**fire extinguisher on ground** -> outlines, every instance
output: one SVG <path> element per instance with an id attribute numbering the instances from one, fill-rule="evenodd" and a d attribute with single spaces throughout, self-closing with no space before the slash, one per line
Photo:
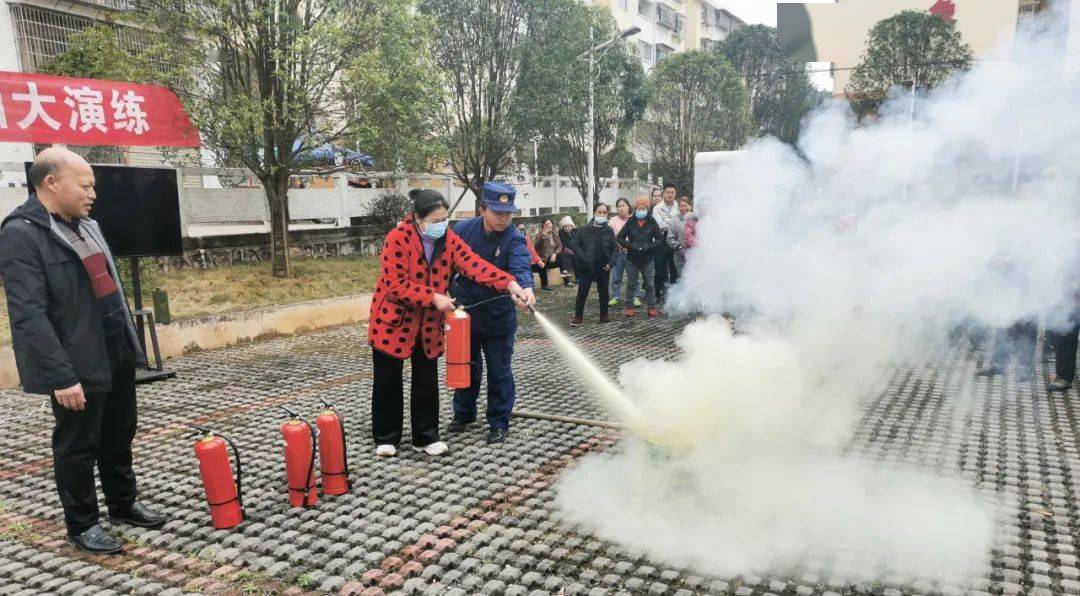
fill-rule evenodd
<path id="1" fill-rule="evenodd" d="M 445 314 L 446 346 L 446 380 L 448 387 L 456 389 L 464 389 L 470 387 L 471 381 L 471 324 L 470 315 L 460 307 L 453 311 Z"/>
<path id="2" fill-rule="evenodd" d="M 351 490 L 352 486 L 349 474 L 345 428 L 343 418 L 330 403 L 320 397 L 319 399 L 326 408 L 316 419 L 316 425 L 318 429 L 318 441 L 320 461 L 320 471 L 322 491 L 324 495 L 340 495 L 345 494 Z"/>
<path id="3" fill-rule="evenodd" d="M 292 418 L 282 424 L 281 430 L 284 441 L 284 453 L 289 500 L 292 507 L 309 507 L 315 505 L 318 500 L 315 484 L 314 469 L 316 454 L 316 436 L 313 428 L 296 413 L 284 407 L 280 407 Z"/>
<path id="4" fill-rule="evenodd" d="M 239 451 L 234 442 L 226 436 L 214 433 L 211 429 L 189 424 L 190 427 L 202 433 L 203 437 L 195 442 L 194 450 L 199 463 L 199 469 L 213 525 L 217 529 L 227 529 L 239 525 L 245 518 L 242 499 L 242 464 Z M 236 476 L 234 480 L 228 453 L 230 447 L 236 462 Z"/>

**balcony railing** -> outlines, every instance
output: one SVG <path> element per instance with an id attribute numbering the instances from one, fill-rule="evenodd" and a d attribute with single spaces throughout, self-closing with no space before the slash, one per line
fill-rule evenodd
<path id="1" fill-rule="evenodd" d="M 125 11 L 132 10 L 135 6 L 135 0 L 73 0 L 78 3 L 105 8 L 110 10 Z"/>
<path id="2" fill-rule="evenodd" d="M 67 50 L 72 36 L 95 24 L 103 23 L 80 15 L 22 4 L 11 4 L 10 8 L 13 27 L 22 68 L 25 72 L 36 72 L 44 63 Z M 135 53 L 148 46 L 145 35 L 136 29 L 124 27 L 116 27 L 117 37 L 121 48 Z"/>

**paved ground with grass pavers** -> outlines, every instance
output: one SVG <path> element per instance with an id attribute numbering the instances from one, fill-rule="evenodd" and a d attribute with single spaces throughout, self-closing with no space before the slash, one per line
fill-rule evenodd
<path id="1" fill-rule="evenodd" d="M 987 592 L 996 594 L 1080 592 L 1076 550 L 1080 537 L 1074 470 L 1079 471 L 1077 394 L 1047 395 L 1043 383 L 1017 386 L 1010 376 L 989 381 L 973 377 L 986 355 L 958 350 L 941 354 L 916 369 L 897 371 L 878 395 L 868 400 L 849 449 L 872 460 L 903 461 L 966 478 L 975 486 L 1018 494 L 1018 506 L 1001 527 L 991 575 L 951 585 L 834 584 L 811 568 L 780 577 L 713 577 L 598 538 L 563 521 L 554 504 L 554 480 L 586 454 L 621 449 L 619 433 L 607 429 L 535 420 L 516 419 L 508 444 L 486 447 L 481 424 L 460 436 L 447 437 L 452 453 L 435 459 L 405 448 L 397 458 L 376 459 L 369 434 L 371 361 L 364 328 L 351 326 L 170 360 L 178 379 L 139 388 L 141 431 L 134 447 L 144 500 L 172 512 L 175 518 L 161 530 L 126 530 L 127 553 L 103 558 L 79 554 L 61 540 L 63 528 L 49 462 L 50 415 L 42 414 L 0 426 L 0 594 L 205 593 L 379 593 L 526 594 L 531 593 L 770 594 Z M 287 508 L 280 437 L 281 405 L 313 415 L 320 396 L 336 404 L 346 416 L 354 485 L 351 495 L 325 498 L 309 510 Z M 230 532 L 210 528 L 190 438 L 182 423 L 208 424 L 237 440 L 243 452 L 248 521 Z M 583 392 L 535 323 L 525 322 L 514 358 L 522 409 L 575 416 L 607 418 Z M 609 374 L 635 357 L 676 358 L 674 337 L 687 318 L 636 319 L 600 326 L 593 304 L 584 326 L 569 333 Z M 569 320 L 572 292 L 562 289 L 540 307 L 560 324 Z M 3 393 L 1 417 L 35 408 L 40 399 L 11 392 Z M 450 392 L 443 391 L 442 424 L 450 420 Z"/>

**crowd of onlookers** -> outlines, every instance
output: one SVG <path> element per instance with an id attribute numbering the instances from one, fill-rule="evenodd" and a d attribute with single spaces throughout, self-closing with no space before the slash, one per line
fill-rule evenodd
<path id="1" fill-rule="evenodd" d="M 545 220 L 537 234 L 531 239 L 523 223 L 517 227 L 528 240 L 534 271 L 539 275 L 542 291 L 552 292 L 548 271 L 557 270 L 563 286 L 578 288 L 572 326 L 581 325 L 586 301 L 594 283 L 599 295 L 600 323 L 609 323 L 609 309 L 625 303 L 625 317 L 632 318 L 643 304 L 649 317 L 659 317 L 659 308 L 666 300 L 669 287 L 676 282 L 687 261 L 687 252 L 695 246 L 697 218 L 690 197 L 678 197 L 675 184 L 666 184 L 663 189 L 655 189 L 651 195 L 638 197 L 633 203 L 625 198 L 618 199 L 614 207 L 601 203 L 597 205 L 589 221 L 579 228 L 570 216 L 565 216 L 556 224 L 551 220 Z"/>

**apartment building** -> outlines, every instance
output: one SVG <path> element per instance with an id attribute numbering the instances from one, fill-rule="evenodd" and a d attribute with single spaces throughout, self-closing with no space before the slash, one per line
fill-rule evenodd
<path id="1" fill-rule="evenodd" d="M 707 49 L 725 38 L 733 32 L 746 26 L 745 22 L 721 6 L 719 0 L 593 0 L 594 4 L 606 6 L 611 10 L 621 30 L 636 26 L 642 30 L 631 40 L 644 67 L 648 70 L 658 61 L 676 52 L 698 49 Z"/>

